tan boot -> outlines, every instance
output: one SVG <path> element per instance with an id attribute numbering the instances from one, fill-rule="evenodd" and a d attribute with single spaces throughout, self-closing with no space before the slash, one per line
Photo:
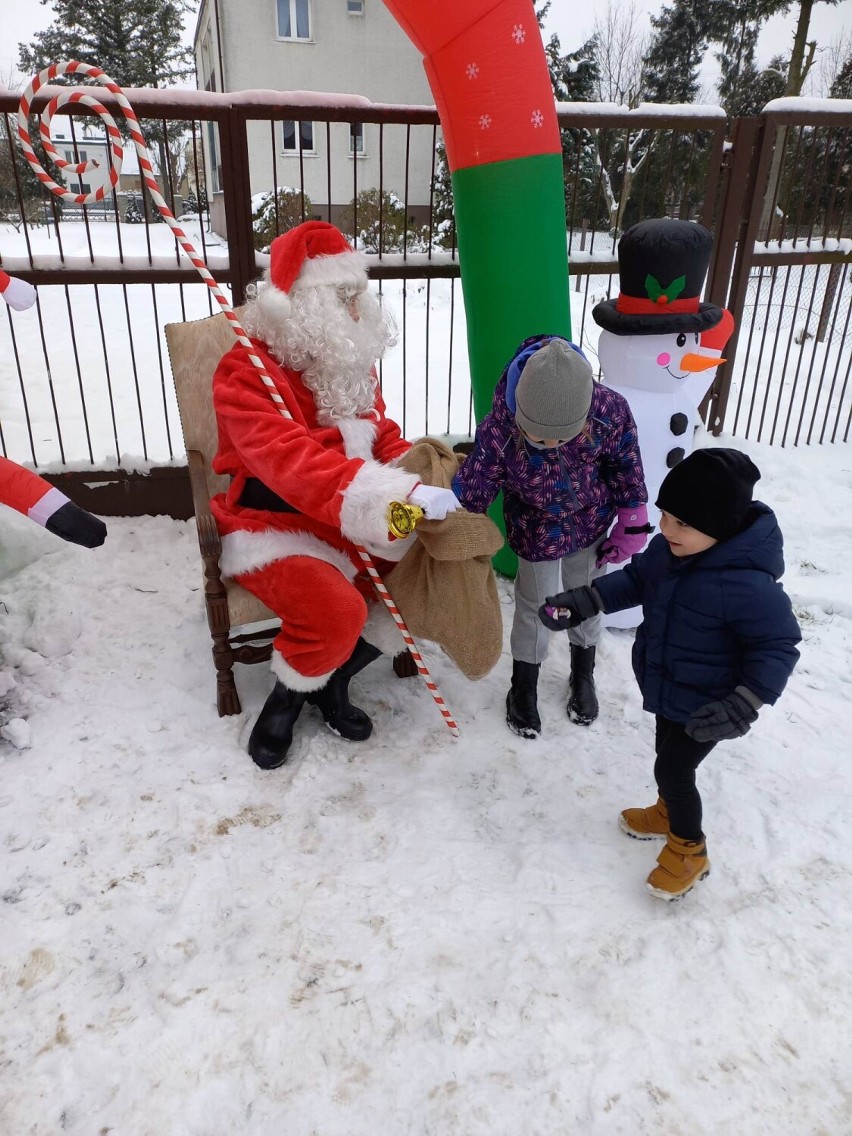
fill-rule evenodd
<path id="1" fill-rule="evenodd" d="M 658 865 L 647 878 L 646 887 L 651 894 L 666 901 L 677 899 L 686 894 L 694 885 L 709 874 L 710 868 L 704 840 L 692 842 L 684 840 L 669 832 L 665 845 L 658 856 Z"/>
<path id="2" fill-rule="evenodd" d="M 655 805 L 645 808 L 631 808 L 623 810 L 619 817 L 619 826 L 623 832 L 636 839 L 647 840 L 667 836 L 669 829 L 669 821 L 667 807 L 662 799 L 658 799 Z"/>

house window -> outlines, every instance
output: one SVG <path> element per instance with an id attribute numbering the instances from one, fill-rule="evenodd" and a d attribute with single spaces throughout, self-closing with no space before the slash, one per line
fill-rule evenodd
<path id="1" fill-rule="evenodd" d="M 307 153 L 315 153 L 313 122 L 305 121 L 284 120 L 282 123 L 283 151 L 288 154 Z"/>
<path id="2" fill-rule="evenodd" d="M 311 36 L 310 25 L 310 0 L 277 0 L 277 11 L 278 37 L 283 39 L 310 40 Z"/>
<path id="3" fill-rule="evenodd" d="M 347 4 L 347 14 L 354 16 L 362 16 L 364 13 L 364 0 L 346 0 Z"/>
<path id="4" fill-rule="evenodd" d="M 363 123 L 350 123 L 350 154 L 356 155 L 360 156 L 364 154 L 364 140 Z"/>
<path id="5" fill-rule="evenodd" d="M 218 142 L 217 127 L 214 122 L 207 122 L 208 144 L 208 148 L 211 171 L 211 180 L 213 192 L 219 192 L 222 188 L 222 168 L 220 159 Z"/>

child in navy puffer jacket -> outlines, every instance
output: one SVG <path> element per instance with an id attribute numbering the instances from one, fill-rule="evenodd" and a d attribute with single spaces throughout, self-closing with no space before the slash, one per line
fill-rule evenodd
<path id="1" fill-rule="evenodd" d="M 653 807 L 625 809 L 618 820 L 625 833 L 642 840 L 665 835 L 666 843 L 646 884 L 653 895 L 668 900 L 679 898 L 710 871 L 702 825 L 702 805 L 695 778 L 696 768 L 717 742 L 746 734 L 762 706 L 777 701 L 798 659 L 801 634 L 789 599 L 778 581 L 784 570 L 782 536 L 771 508 L 751 498 L 760 473 L 747 456 L 730 448 L 696 450 L 665 476 L 656 504 L 662 511 L 659 536 L 625 568 L 586 587 L 548 598 L 539 615 L 551 629 L 573 626 L 589 614 L 616 611 L 641 603 L 644 615 L 633 647 L 633 666 L 646 709 L 656 715 L 656 780 L 660 797 Z"/>
<path id="2" fill-rule="evenodd" d="M 513 674 L 507 701 L 507 723 L 520 737 L 535 738 L 542 729 L 537 704 L 537 680 L 550 640 L 537 618 L 538 608 L 553 590 L 588 584 L 605 570 L 607 563 L 618 563 L 642 548 L 647 538 L 647 496 L 634 422 L 626 400 L 615 391 L 594 382 L 591 367 L 579 349 L 561 337 L 535 336 L 522 342 L 496 387 L 492 407 L 477 429 L 474 447 L 453 482 L 453 491 L 469 511 L 484 512 L 502 489 L 508 543 L 519 559 L 515 585 L 515 613 L 511 639 Z M 599 713 L 593 677 L 595 648 L 600 632 L 600 618 L 569 631 L 571 662 L 567 711 L 573 721 L 589 725 Z"/>

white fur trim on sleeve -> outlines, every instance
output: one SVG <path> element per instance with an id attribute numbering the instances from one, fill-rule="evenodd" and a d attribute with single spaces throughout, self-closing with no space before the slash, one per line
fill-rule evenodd
<path id="1" fill-rule="evenodd" d="M 343 493 L 343 500 L 340 516 L 341 533 L 354 543 L 363 545 L 376 554 L 383 555 L 396 542 L 388 540 L 388 508 L 392 501 L 405 502 L 419 480 L 416 475 L 371 460 L 365 462 Z"/>
<path id="2" fill-rule="evenodd" d="M 33 521 L 42 526 L 46 525 L 48 521 L 55 512 L 69 501 L 68 497 L 57 488 L 53 487 L 47 492 L 29 509 L 27 516 Z"/>
<path id="3" fill-rule="evenodd" d="M 377 424 L 374 419 L 351 417 L 335 421 L 343 439 L 346 456 L 351 459 L 358 458 L 368 460 L 373 458 L 373 447 L 377 432 Z"/>

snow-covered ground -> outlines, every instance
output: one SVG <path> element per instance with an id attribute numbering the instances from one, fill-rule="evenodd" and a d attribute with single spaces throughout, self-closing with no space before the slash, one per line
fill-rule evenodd
<path id="1" fill-rule="evenodd" d="M 237 667 L 244 714 L 218 719 L 193 524 L 159 518 L 111 520 L 106 545 L 92 552 L 65 544 L 13 514 L 1 517 L 5 573 L 0 581 L 0 677 L 18 745 L 1 744 L 0 1131 L 5 1136 L 121 1134 L 125 1136 L 510 1136 L 842 1136 L 852 1130 L 852 834 L 852 746 L 849 741 L 852 452 L 847 446 L 778 449 L 744 444 L 764 472 L 758 494 L 776 508 L 787 540 L 787 585 L 803 625 L 802 659 L 785 695 L 740 742 L 720 745 L 700 771 L 713 873 L 679 904 L 664 905 L 643 891 L 656 848 L 627 839 L 615 826 L 621 807 L 652 803 L 652 721 L 642 710 L 629 665 L 630 632 L 608 631 L 598 652 L 602 717 L 588 730 L 571 725 L 563 713 L 569 645 L 558 635 L 541 680 L 545 735 L 535 743 L 518 739 L 503 724 L 510 655 L 481 683 L 469 683 L 436 650 L 425 653 L 463 732 L 453 741 L 419 680 L 398 680 L 384 660 L 359 675 L 352 687 L 375 720 L 375 734 L 363 745 L 339 741 L 308 710 L 287 766 L 265 774 L 244 753 L 248 730 L 272 682 L 267 666 Z M 506 629 L 511 617 L 511 585 L 501 581 Z"/>

